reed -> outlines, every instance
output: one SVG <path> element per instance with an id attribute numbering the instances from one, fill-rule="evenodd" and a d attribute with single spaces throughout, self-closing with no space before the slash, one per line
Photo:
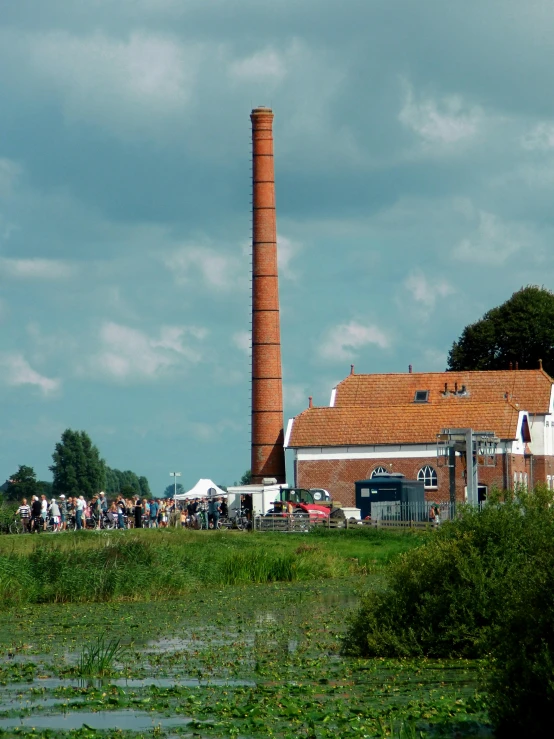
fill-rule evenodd
<path id="1" fill-rule="evenodd" d="M 0 557 L 0 609 L 22 603 L 56 602 L 64 603 L 121 600 L 140 600 L 180 596 L 199 588 L 313 580 L 361 574 L 367 571 L 368 562 L 387 561 L 387 546 L 380 537 L 376 542 L 370 537 L 349 536 L 344 532 L 345 538 L 300 535 L 193 532 L 140 531 L 134 532 L 86 533 L 82 535 L 1 537 L 15 543 L 10 551 L 6 546 Z M 395 550 L 400 546 L 397 537 L 391 537 L 390 548 Z M 406 536 L 404 548 L 413 546 L 412 540 Z"/>
<path id="2" fill-rule="evenodd" d="M 103 636 L 99 635 L 95 642 L 84 646 L 79 657 L 79 660 L 75 670 L 76 674 L 82 677 L 103 677 L 112 674 L 114 669 L 114 662 L 121 661 L 125 654 L 126 650 L 120 643 L 120 639 L 112 639 L 106 640 Z"/>

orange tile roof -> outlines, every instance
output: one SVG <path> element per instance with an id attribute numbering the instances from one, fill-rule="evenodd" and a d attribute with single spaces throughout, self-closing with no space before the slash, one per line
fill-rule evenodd
<path id="1" fill-rule="evenodd" d="M 307 409 L 295 417 L 288 446 L 293 448 L 346 446 L 393 445 L 398 444 L 435 443 L 437 434 L 444 428 L 472 428 L 477 431 L 493 431 L 501 440 L 515 439 L 519 412 L 518 408 L 508 401 L 480 403 L 460 398 L 452 398 L 449 403 L 412 403 L 391 408 L 383 406 L 373 407 L 350 406 L 346 407 L 316 407 Z"/>
<path id="2" fill-rule="evenodd" d="M 353 374 L 338 384 L 334 406 L 338 408 L 357 406 L 372 407 L 389 406 L 400 406 L 413 403 L 416 390 L 429 390 L 429 404 L 437 404 L 446 405 L 459 400 L 465 403 L 488 403 L 501 401 L 507 399 L 522 409 L 534 414 L 548 414 L 553 379 L 541 369 L 536 370 L 520 370 L 426 373 L 380 374 Z M 463 398 L 453 396 L 456 382 L 459 390 L 465 385 L 468 395 Z M 445 382 L 451 395 L 444 397 Z"/>

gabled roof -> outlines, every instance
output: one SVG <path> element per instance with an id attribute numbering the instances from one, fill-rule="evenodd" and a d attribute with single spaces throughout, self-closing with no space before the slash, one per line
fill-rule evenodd
<path id="1" fill-rule="evenodd" d="M 464 403 L 489 403 L 507 400 L 532 414 L 545 414 L 549 412 L 551 392 L 553 381 L 548 374 L 541 369 L 535 370 L 516 370 L 460 372 L 383 374 L 352 374 L 337 385 L 334 406 L 340 408 L 357 406 L 362 407 L 400 406 L 413 403 L 416 390 L 429 390 L 428 400 L 429 404 L 447 404 L 460 401 Z M 459 393 L 464 385 L 467 393 L 463 396 L 454 394 L 456 383 Z M 445 383 L 449 392 L 445 395 Z"/>
<path id="2" fill-rule="evenodd" d="M 444 428 L 472 428 L 479 431 L 493 431 L 501 440 L 512 440 L 516 438 L 519 410 L 515 405 L 506 400 L 490 403 L 478 403 L 455 397 L 451 403 L 412 403 L 391 408 L 383 406 L 377 407 L 350 406 L 346 407 L 312 407 L 302 412 L 294 419 L 288 444 L 289 448 L 388 445 L 426 443 L 435 443 L 437 434 Z"/>

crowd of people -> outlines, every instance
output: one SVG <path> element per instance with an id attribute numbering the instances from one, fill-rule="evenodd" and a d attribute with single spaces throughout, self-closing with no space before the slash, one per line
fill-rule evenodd
<path id="1" fill-rule="evenodd" d="M 121 495 L 110 502 L 102 490 L 88 502 L 83 495 L 66 498 L 63 494 L 48 501 L 46 495 L 33 496 L 30 505 L 25 498 L 17 510 L 22 526 L 23 533 L 39 533 L 43 531 L 61 532 L 66 530 L 99 529 L 157 528 L 172 525 L 198 529 L 219 528 L 221 518 L 228 515 L 226 500 L 222 498 L 196 499 L 182 502 L 171 499 L 142 499 L 138 496 L 133 499 L 126 499 Z"/>

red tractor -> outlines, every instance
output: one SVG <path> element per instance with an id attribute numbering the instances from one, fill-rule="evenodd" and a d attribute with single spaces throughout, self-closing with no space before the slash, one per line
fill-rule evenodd
<path id="1" fill-rule="evenodd" d="M 269 511 L 269 515 L 281 515 L 290 514 L 309 518 L 310 522 L 332 518 L 345 518 L 341 508 L 334 508 L 330 494 L 326 490 L 319 488 L 310 489 L 281 487 L 277 499 L 273 501 L 273 509 Z"/>

